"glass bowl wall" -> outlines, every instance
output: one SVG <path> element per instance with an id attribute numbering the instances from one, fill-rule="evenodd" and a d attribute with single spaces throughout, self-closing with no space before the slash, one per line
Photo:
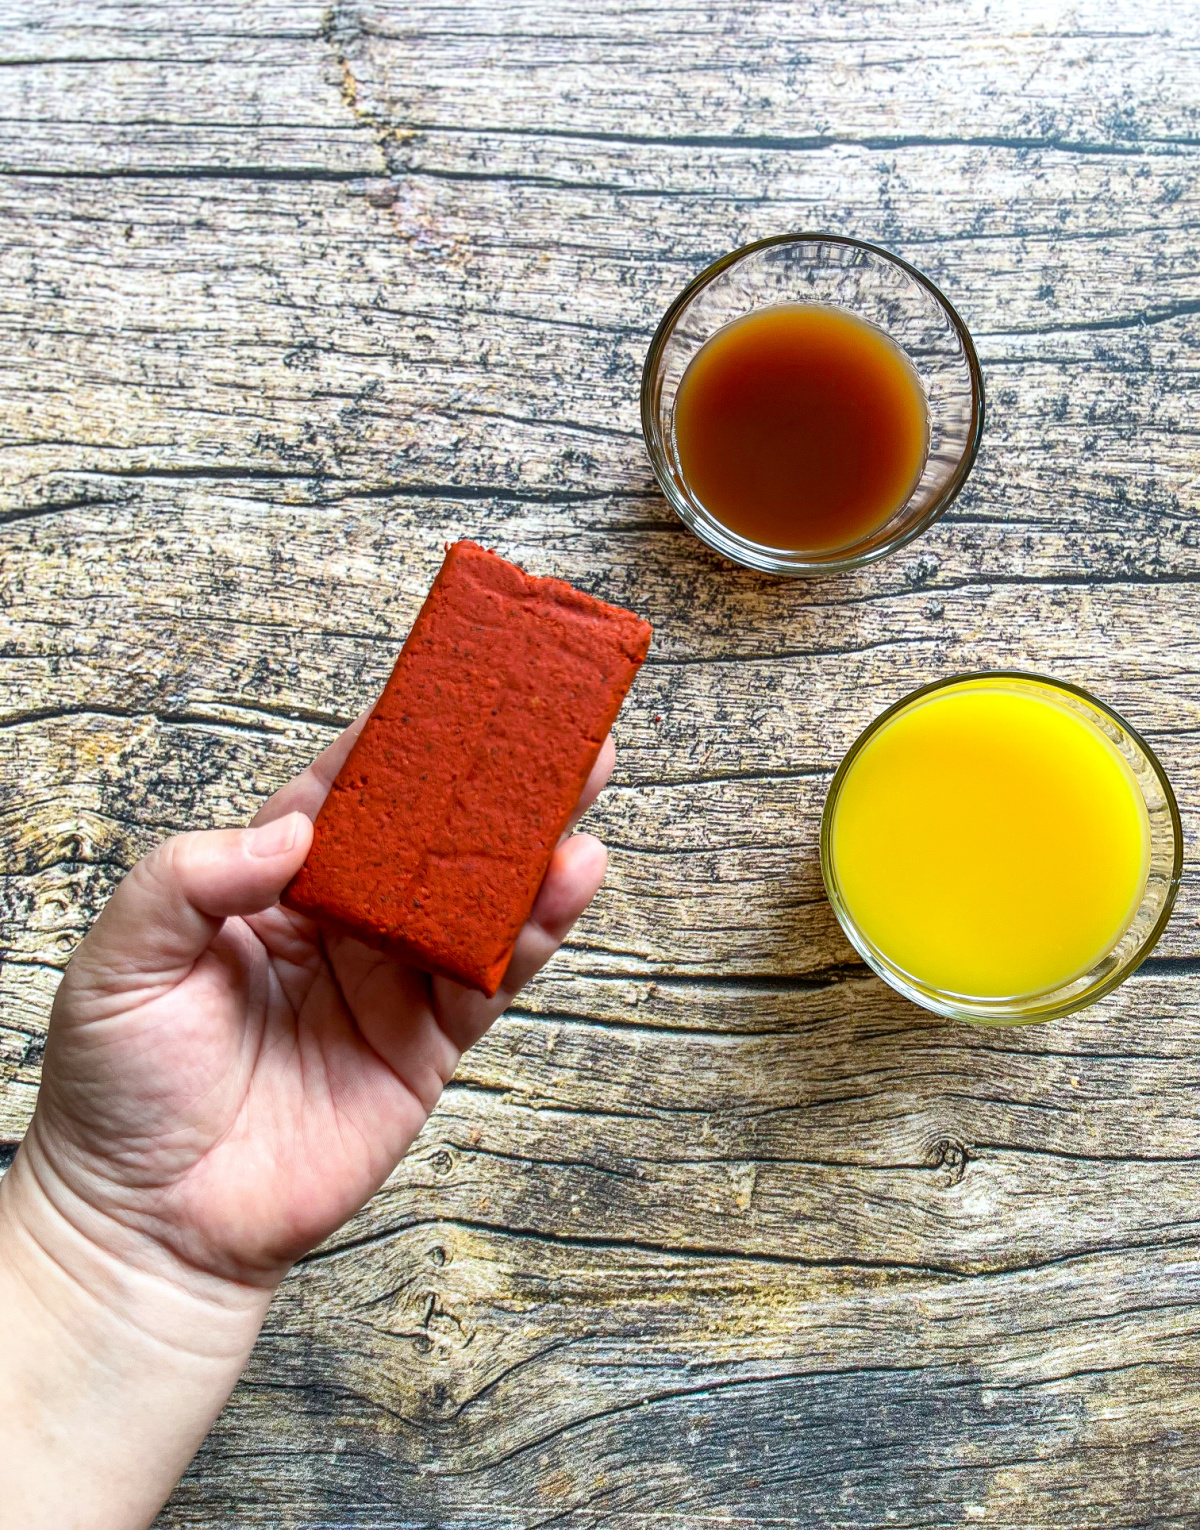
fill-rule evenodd
<path id="1" fill-rule="evenodd" d="M 700 274 L 670 306 L 654 337 L 643 370 L 641 405 L 643 431 L 657 483 L 681 519 L 711 547 L 741 565 L 779 575 L 801 576 L 844 572 L 890 553 L 920 534 L 944 512 L 966 481 L 978 449 L 985 414 L 982 381 L 974 346 L 960 316 L 931 282 L 903 260 L 873 245 L 835 235 L 795 234 L 764 240 L 730 253 Z M 680 468 L 674 425 L 675 398 L 689 363 L 703 344 L 727 323 L 757 309 L 785 303 L 812 303 L 845 309 L 882 330 L 907 354 L 926 394 L 930 434 L 927 461 L 914 490 L 883 525 L 851 545 L 817 554 L 767 546 L 747 540 L 721 523 L 689 488 Z"/>

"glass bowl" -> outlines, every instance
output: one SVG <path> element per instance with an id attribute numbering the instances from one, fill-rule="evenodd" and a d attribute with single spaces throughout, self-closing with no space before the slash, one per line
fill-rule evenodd
<path id="1" fill-rule="evenodd" d="M 945 511 L 965 482 L 978 450 L 985 415 L 982 379 L 974 346 L 962 319 L 933 283 L 900 258 L 870 244 L 841 236 L 800 233 L 767 238 L 728 254 L 697 276 L 672 303 L 655 333 L 644 366 L 641 393 L 642 426 L 654 473 L 664 494 L 684 523 L 717 552 L 746 567 L 786 577 L 840 573 L 885 556 L 919 535 Z M 717 519 L 689 488 L 680 469 L 674 426 L 675 403 L 681 379 L 695 354 L 718 329 L 746 313 L 769 306 L 802 301 L 845 309 L 883 331 L 905 352 L 925 389 L 930 431 L 928 457 L 915 489 L 882 526 L 850 545 L 819 553 L 772 547 L 747 540 Z"/>
<path id="2" fill-rule="evenodd" d="M 1179 812 L 1171 785 L 1151 748 L 1116 712 L 1077 686 L 1020 671 L 988 671 L 955 676 L 917 689 L 880 715 L 855 741 L 832 780 L 824 809 L 820 839 L 821 868 L 827 895 L 842 929 L 867 964 L 892 987 L 917 1004 L 943 1016 L 993 1026 L 1029 1024 L 1054 1019 L 1090 1005 L 1124 981 L 1150 953 L 1170 918 L 1182 872 L 1183 842 Z M 832 833 L 841 791 L 855 758 L 885 724 L 939 690 L 978 683 L 1018 693 L 1052 694 L 1056 703 L 1083 717 L 1114 744 L 1129 765 L 1144 799 L 1150 826 L 1149 870 L 1143 899 L 1121 938 L 1090 970 L 1053 990 L 1010 998 L 976 998 L 932 988 L 897 966 L 858 928 L 841 895 L 832 857 Z"/>

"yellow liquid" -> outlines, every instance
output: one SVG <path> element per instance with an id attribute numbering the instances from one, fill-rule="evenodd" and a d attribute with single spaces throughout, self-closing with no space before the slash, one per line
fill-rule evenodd
<path id="1" fill-rule="evenodd" d="M 902 711 L 870 738 L 847 772 L 835 809 L 830 844 L 835 879 L 847 911 L 866 938 L 897 967 L 928 988 L 983 1000 L 1044 994 L 1086 972 L 1120 940 L 1143 898 L 1149 868 L 1150 826 L 1142 792 L 1121 753 L 1097 728 L 1046 691 L 1042 695 L 984 679 L 946 688 Z"/>

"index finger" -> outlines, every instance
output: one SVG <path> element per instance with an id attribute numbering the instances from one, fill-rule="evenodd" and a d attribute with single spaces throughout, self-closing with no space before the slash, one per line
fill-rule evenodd
<path id="1" fill-rule="evenodd" d="M 616 757 L 616 747 L 611 731 L 607 736 L 583 788 L 578 802 L 560 838 L 560 842 L 571 834 L 585 813 L 595 801 L 607 783 L 614 769 Z"/>
<path id="2" fill-rule="evenodd" d="M 373 705 L 365 710 L 303 771 L 268 798 L 251 821 L 252 828 L 260 826 L 298 810 L 314 821 L 333 783 L 343 766 L 373 709 Z"/>

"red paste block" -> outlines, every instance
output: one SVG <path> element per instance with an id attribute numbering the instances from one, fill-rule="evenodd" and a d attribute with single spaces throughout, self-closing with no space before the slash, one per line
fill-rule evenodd
<path id="1" fill-rule="evenodd" d="M 554 579 L 536 578 L 469 541 L 452 545 L 379 700 L 320 812 L 309 857 L 283 897 L 286 905 L 389 954 L 492 995 L 497 990 L 554 850 L 651 640 L 650 624 Z"/>

